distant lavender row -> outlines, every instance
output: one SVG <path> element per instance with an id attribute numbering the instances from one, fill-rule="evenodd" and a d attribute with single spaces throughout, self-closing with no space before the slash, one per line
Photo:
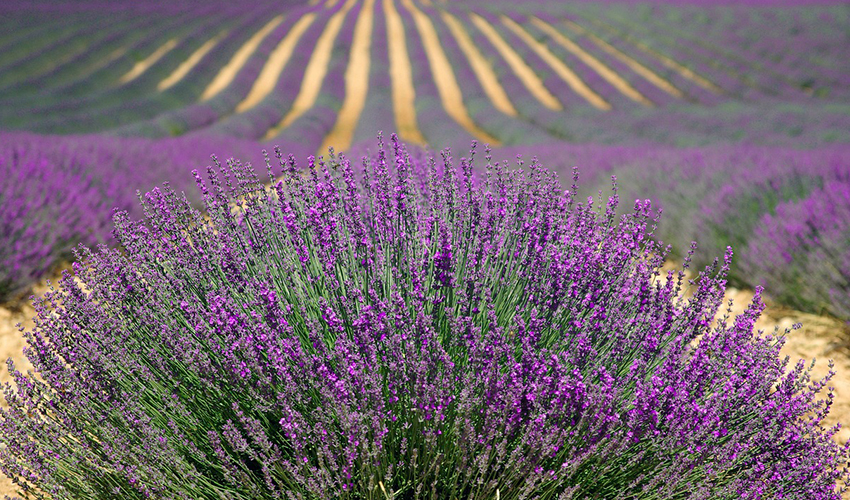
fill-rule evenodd
<path id="1" fill-rule="evenodd" d="M 732 267 L 731 278 L 736 285 L 754 286 L 768 284 L 768 293 L 780 301 L 809 311 L 827 312 L 850 321 L 850 253 L 841 250 L 849 247 L 850 203 L 847 187 L 850 182 L 850 146 L 836 146 L 810 150 L 745 146 L 722 146 L 682 149 L 658 146 L 614 147 L 558 144 L 533 148 L 544 164 L 565 174 L 576 164 L 589 182 L 604 187 L 609 175 L 616 174 L 625 198 L 651 199 L 665 214 L 657 234 L 681 256 L 687 252 L 693 240 L 699 244 L 695 259 L 702 266 L 728 245 L 741 255 L 741 265 Z M 510 159 L 525 149 L 505 148 L 495 153 L 497 158 Z"/>
<path id="2" fill-rule="evenodd" d="M 122 139 L 99 136 L 44 136 L 22 133 L 0 133 L 0 215 L 0 301 L 26 290 L 32 282 L 51 270 L 58 263 L 70 257 L 71 249 L 78 243 L 89 245 L 112 242 L 110 216 L 114 208 L 129 210 L 139 216 L 137 190 L 145 191 L 173 178 L 177 190 L 187 189 L 190 199 L 197 201 L 190 183 L 186 182 L 186 171 L 206 165 L 209 161 L 206 151 L 219 150 L 248 159 L 259 156 L 257 144 L 227 138 L 191 137 L 153 141 L 144 139 Z"/>
<path id="3" fill-rule="evenodd" d="M 850 108 L 842 96 L 850 95 L 850 74 L 844 60 L 846 14 L 836 8 L 764 10 L 737 6 L 662 8 L 648 4 L 638 7 L 611 3 L 601 6 L 556 2 L 521 3 L 498 0 L 469 6 L 500 31 L 500 36 L 523 57 L 552 94 L 564 105 L 564 112 L 554 111 L 539 103 L 473 22 L 462 4 L 445 6 L 462 23 L 483 56 L 491 61 L 500 83 L 520 115 L 515 117 L 496 111 L 436 8 L 421 6 L 433 22 L 462 90 L 464 104 L 477 126 L 507 145 L 547 140 L 588 141 L 613 144 L 634 144 L 650 141 L 689 146 L 728 142 L 809 146 L 850 142 Z M 137 58 L 149 54 L 173 37 L 181 43 L 132 83 L 111 88 L 132 65 L 132 56 L 121 57 L 90 74 L 74 68 L 76 62 L 91 68 L 92 55 L 82 56 L 51 72 L 29 75 L 25 70 L 49 71 L 52 55 L 70 55 L 52 29 L 26 24 L 22 29 L 36 34 L 23 38 L 39 58 L 28 62 L 16 36 L 1 36 L 12 53 L 0 50 L 0 61 L 27 78 L 6 75 L 7 91 L 0 107 L 0 126 L 46 133 L 110 131 L 122 135 L 168 136 L 200 129 L 251 139 L 261 137 L 290 110 L 311 52 L 333 9 L 289 2 L 281 6 L 267 1 L 243 16 L 237 7 L 206 3 L 189 10 L 179 2 L 150 17 L 155 35 L 140 39 L 113 32 L 92 49 L 102 56 L 126 45 Z M 400 6 L 414 77 L 419 129 L 431 144 L 466 143 L 471 137 L 444 113 L 417 28 L 407 9 Z M 358 9 L 348 15 L 315 106 L 280 136 L 300 143 L 304 150 L 316 150 L 336 117 L 344 91 L 341 73 L 347 68 L 351 32 Z M 254 84 L 272 49 L 306 10 L 316 11 L 317 19 L 303 37 L 273 91 L 252 109 L 233 112 Z M 366 104 L 358 124 L 370 129 L 356 135 L 359 141 L 372 134 L 376 116 L 392 117 L 387 101 L 390 93 L 386 49 L 383 10 L 378 2 L 374 32 L 374 61 Z M 498 14 L 503 12 L 546 46 L 613 107 L 611 112 L 598 111 L 582 98 L 510 29 L 505 29 Z M 208 102 L 199 100 L 204 87 L 244 41 L 282 10 L 289 14 L 264 40 L 227 88 Z M 535 14 L 607 66 L 657 106 L 649 107 L 634 102 L 578 57 L 552 40 L 527 18 Z M 178 85 L 162 93 L 156 86 L 196 48 L 226 26 L 233 29 Z M 663 64 L 658 54 L 666 54 L 717 84 L 724 92 L 715 92 Z M 611 48 L 653 72 L 683 94 L 666 92 L 610 53 Z M 781 51 L 761 42 L 764 31 L 775 26 L 781 27 Z M 45 12 L 38 14 L 46 26 L 56 22 L 44 3 Z M 585 32 L 576 31 L 560 22 L 573 19 Z M 46 46 L 40 41 L 49 35 L 51 41 Z"/>
<path id="4" fill-rule="evenodd" d="M 579 165 L 586 185 L 605 184 L 608 175 L 617 173 L 625 196 L 651 199 L 667 213 L 658 235 L 682 255 L 694 240 L 701 245 L 696 258 L 701 265 L 728 245 L 740 253 L 768 234 L 787 234 L 758 229 L 777 222 L 762 218 L 774 213 L 784 203 L 816 196 L 831 182 L 850 177 L 850 147 L 834 147 L 814 151 L 738 146 L 681 149 L 659 146 L 609 146 L 557 144 L 534 147 L 546 166 L 565 172 Z M 20 175 L 22 162 L 29 162 L 26 171 L 40 172 L 17 182 L 4 183 L 4 200 L 28 200 L 24 203 L 4 203 L 2 209 L 9 243 L 2 245 L 4 263 L 10 261 L 5 295 L 42 275 L 77 242 L 109 241 L 109 225 L 101 226 L 91 214 L 105 214 L 116 206 L 126 209 L 135 207 L 135 189 L 146 189 L 206 163 L 207 159 L 201 151 L 214 149 L 257 160 L 245 153 L 256 151 L 255 142 L 198 137 L 156 140 L 85 137 L 45 137 L 28 134 L 1 134 L 4 168 L 9 171 L 8 179 Z M 732 278 L 740 284 L 754 285 L 764 283 L 769 269 L 777 268 L 766 260 L 761 266 L 745 256 L 746 269 L 733 268 Z M 770 281 L 770 292 L 782 300 L 802 307 L 806 306 L 792 300 L 784 288 L 813 287 L 812 274 L 788 272 L 797 279 Z M 510 159 L 527 148 L 504 148 L 496 152 L 497 158 Z M 821 221 L 838 229 L 848 222 L 837 216 Z M 49 186 L 74 186 L 74 197 L 66 196 Z M 777 248 L 796 248 L 793 240 L 776 242 Z M 26 220 L 57 220 L 51 225 L 22 223 Z M 292 144 L 303 156 L 311 151 L 302 144 Z M 850 319 L 842 306 L 829 312 Z M 805 265 L 802 257 L 793 259 L 788 268 Z M 850 260 L 823 264 L 841 268 Z M 832 260 L 847 258 L 832 251 Z"/>
<path id="5" fill-rule="evenodd" d="M 834 179 L 802 200 L 784 202 L 778 205 L 773 214 L 764 214 L 741 256 L 741 274 L 748 277 L 751 282 L 766 285 L 781 302 L 800 308 L 820 313 L 826 312 L 850 321 L 850 175 L 842 179 Z"/>

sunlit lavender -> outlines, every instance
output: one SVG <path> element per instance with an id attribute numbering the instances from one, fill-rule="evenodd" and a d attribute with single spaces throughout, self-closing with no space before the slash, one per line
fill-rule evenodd
<path id="1" fill-rule="evenodd" d="M 0 411 L 0 468 L 27 491 L 56 498 L 502 498 L 682 498 L 839 498 L 834 488 L 850 452 L 829 439 L 836 430 L 821 426 L 833 396 L 819 397 L 828 380 L 810 381 L 803 362 L 789 370 L 777 354 L 783 338 L 752 331 L 763 306 L 759 293 L 743 315 L 711 324 L 721 304 L 732 251 L 689 283 L 682 272 L 660 273 L 666 253 L 652 241 L 651 203 L 637 200 L 628 215 L 618 215 L 616 189 L 606 200 L 582 199 L 536 162 L 513 167 L 484 159 L 483 175 L 474 174 L 481 150 L 457 161 L 445 150 L 440 161 L 414 162 L 395 138 L 361 163 L 333 153 L 326 160 L 309 158 L 306 169 L 277 152 L 280 167 L 269 168 L 268 187 L 251 166 L 233 160 L 196 174 L 208 218 L 167 185 L 145 194 L 142 221 L 119 212 L 113 221 L 120 248 L 79 249 L 79 259 L 55 289 L 36 301 L 37 327 L 26 335 L 37 376 L 15 372 L 18 389 L 6 388 L 7 410 Z"/>

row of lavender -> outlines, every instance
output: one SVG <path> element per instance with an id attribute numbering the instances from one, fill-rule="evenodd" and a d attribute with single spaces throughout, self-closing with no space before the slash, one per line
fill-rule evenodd
<path id="1" fill-rule="evenodd" d="M 490 4 L 495 11 L 514 10 L 530 13 L 546 12 L 583 24 L 599 35 L 628 50 L 629 41 L 643 50 L 630 49 L 630 54 L 659 52 L 671 57 L 725 89 L 746 95 L 746 89 L 779 96 L 786 100 L 799 99 L 801 89 L 804 94 L 827 96 L 831 94 L 846 97 L 850 89 L 850 78 L 844 58 L 848 12 L 839 2 L 788 2 L 779 9 L 760 8 L 758 2 L 691 2 L 698 5 L 690 5 L 686 2 L 674 8 L 654 2 L 581 2 L 559 3 L 534 0 L 517 5 L 507 2 Z M 470 2 L 468 8 L 475 8 L 476 3 Z"/>
<path id="2" fill-rule="evenodd" d="M 610 143 L 655 141 L 675 145 L 700 145 L 717 141 L 781 144 L 792 138 L 805 146 L 850 141 L 850 115 L 842 98 L 847 94 L 848 72 L 842 62 L 844 12 L 834 7 L 818 7 L 814 13 L 788 7 L 775 15 L 739 8 L 639 10 L 640 23 L 628 23 L 630 12 L 615 6 L 560 5 L 548 4 L 472 6 L 471 11 L 490 24 L 564 106 L 563 112 L 547 108 L 536 98 L 462 6 L 422 3 L 419 8 L 431 19 L 460 86 L 467 109 L 478 126 L 507 145 L 558 139 Z M 213 3 L 191 9 L 180 3 L 161 16 L 115 15 L 106 20 L 90 13 L 71 18 L 70 29 L 55 21 L 34 23 L 19 34 L 2 37 L 0 84 L 0 125 L 48 133 L 75 133 L 113 129 L 123 135 L 168 136 L 202 129 L 249 139 L 264 137 L 292 109 L 313 50 L 343 1 L 330 10 L 319 5 L 264 3 L 249 12 Z M 345 95 L 344 79 L 353 32 L 361 7 L 355 6 L 344 18 L 320 90 L 309 111 L 287 127 L 278 137 L 317 148 L 332 127 Z M 411 12 L 399 3 L 409 57 L 413 62 L 416 103 L 423 135 L 431 144 L 468 143 L 472 136 L 447 116 Z M 362 141 L 374 133 L 373 117 L 392 115 L 386 104 L 390 89 L 385 11 L 377 1 L 372 32 L 370 81 L 367 102 L 355 133 Z M 444 19 L 443 12 L 452 13 L 493 68 L 518 113 L 509 117 L 491 102 Z M 308 13 L 317 17 L 297 43 L 273 90 L 252 108 L 236 111 L 251 91 L 276 47 Z M 544 62 L 497 14 L 503 10 L 534 39 L 542 42 L 613 108 L 605 113 L 593 108 Z M 534 14 L 604 64 L 657 107 L 638 106 L 580 58 L 557 43 L 527 15 Z M 264 37 L 228 86 L 210 99 L 202 99 L 206 85 L 243 45 L 281 11 L 285 18 Z M 162 92 L 157 86 L 197 49 L 220 33 L 226 33 L 179 83 Z M 144 59 L 172 40 L 181 41 L 141 75 L 126 84 L 116 85 L 133 67 L 133 58 Z M 773 52 L 756 40 L 767 28 L 781 27 L 787 50 Z M 656 75 L 683 94 L 678 98 L 637 73 L 612 50 Z M 679 62 L 705 81 L 687 77 L 690 73 L 671 69 L 664 58 Z M 125 55 L 111 60 L 120 47 L 131 47 Z M 103 26 L 78 35 L 83 26 Z"/>
<path id="3" fill-rule="evenodd" d="M 850 195 L 850 148 L 845 146 L 810 150 L 782 149 L 748 146 L 722 146 L 686 149 L 658 147 L 574 145 L 556 144 L 496 150 L 496 158 L 514 160 L 514 154 L 537 155 L 546 166 L 564 173 L 579 165 L 585 186 L 604 185 L 611 174 L 617 174 L 625 197 L 650 199 L 666 213 L 658 234 L 680 256 L 686 253 L 692 240 L 700 245 L 695 257 L 700 266 L 731 244 L 738 256 L 732 271 L 733 282 L 746 286 L 767 285 L 770 294 L 780 301 L 805 310 L 828 313 L 850 320 Z M 77 244 L 112 243 L 109 216 L 113 208 L 133 210 L 138 190 L 145 191 L 169 178 L 194 201 L 197 195 L 181 174 L 207 164 L 210 150 L 256 162 L 262 146 L 253 142 L 202 136 L 159 140 L 88 137 L 47 137 L 28 134 L 1 134 L 0 139 L 0 165 L 4 178 L 0 216 L 4 237 L 0 259 L 2 295 L 7 298 L 47 273 L 55 264 L 71 257 L 70 250 Z"/>
<path id="4" fill-rule="evenodd" d="M 683 258 L 694 240 L 699 245 L 694 258 L 699 265 L 704 265 L 729 245 L 738 256 L 729 276 L 735 285 L 752 287 L 764 284 L 769 294 L 778 301 L 806 311 L 830 314 L 850 321 L 850 146 L 838 146 L 807 150 L 750 146 L 719 146 L 696 148 L 574 146 L 558 144 L 525 148 L 504 148 L 496 157 L 507 159 L 532 152 L 548 166 L 564 173 L 578 165 L 589 183 L 603 187 L 615 174 L 627 199 L 648 198 L 665 214 L 657 234 L 660 239 L 672 245 L 674 253 Z"/>
<path id="5" fill-rule="evenodd" d="M 113 246 L 111 215 L 113 209 L 128 210 L 138 217 L 138 193 L 147 191 L 169 179 L 173 179 L 177 190 L 185 190 L 191 200 L 198 200 L 185 173 L 209 163 L 209 151 L 217 151 L 249 160 L 261 158 L 259 149 L 255 143 L 220 137 L 163 139 L 154 141 L 143 139 L 120 139 L 101 136 L 43 136 L 25 133 L 0 133 L 0 235 L 0 299 L 13 298 L 62 262 L 72 258 L 72 250 L 77 244 L 94 245 L 103 243 Z"/>

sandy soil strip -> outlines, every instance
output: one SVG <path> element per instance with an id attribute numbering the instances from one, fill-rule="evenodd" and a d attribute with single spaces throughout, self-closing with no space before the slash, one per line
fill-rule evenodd
<path id="1" fill-rule="evenodd" d="M 402 20 L 396 8 L 393 0 L 383 0 L 383 6 L 386 19 L 387 29 L 389 67 L 392 86 L 392 97 L 395 122 L 399 136 L 404 141 L 421 145 L 425 145 L 427 141 L 418 127 L 415 106 L 415 88 L 413 83 L 412 70 L 406 45 L 405 30 Z"/>
<path id="2" fill-rule="evenodd" d="M 340 0 L 327 0 L 324 6 L 327 10 L 328 9 L 335 7 L 339 1 Z"/>
<path id="3" fill-rule="evenodd" d="M 501 85 L 497 76 L 490 64 L 477 48 L 459 20 L 446 11 L 441 11 L 441 16 L 456 40 L 461 50 L 465 55 L 478 80 L 494 107 L 506 115 L 516 117 L 518 113 Z"/>
<path id="4" fill-rule="evenodd" d="M 78 58 L 90 49 L 91 43 L 84 43 L 74 50 L 58 58 L 48 55 L 50 59 L 48 65 L 32 73 L 25 75 L 27 80 L 41 77 Z"/>
<path id="5" fill-rule="evenodd" d="M 346 95 L 334 126 L 325 138 L 319 150 L 320 155 L 326 152 L 331 146 L 340 152 L 349 148 L 367 98 L 369 83 L 371 38 L 374 21 L 375 0 L 365 0 L 355 26 L 348 64 L 345 75 Z"/>
<path id="6" fill-rule="evenodd" d="M 159 91 L 164 91 L 176 84 L 186 76 L 206 55 L 210 51 L 216 46 L 221 39 L 228 33 L 225 31 L 206 42 L 194 52 L 167 77 L 160 82 L 157 87 Z"/>
<path id="7" fill-rule="evenodd" d="M 227 64 L 223 67 L 204 91 L 201 97 L 201 101 L 205 101 L 210 99 L 225 89 L 232 81 L 261 43 L 284 19 L 284 15 L 278 15 L 269 22 L 240 47 Z"/>
<path id="8" fill-rule="evenodd" d="M 314 105 L 320 92 L 332 55 L 333 48 L 346 16 L 356 3 L 356 0 L 347 0 L 343 7 L 331 17 L 317 42 L 305 71 L 300 91 L 293 102 L 290 110 L 278 124 L 267 131 L 263 138 L 265 140 L 272 139 L 296 120 Z"/>
<path id="9" fill-rule="evenodd" d="M 611 109 L 610 104 L 597 94 L 574 72 L 562 61 L 553 54 L 544 43 L 538 41 L 517 23 L 505 15 L 501 15 L 500 18 L 502 23 L 517 35 L 542 59 L 578 94 L 595 107 L 601 110 L 607 110 Z"/>
<path id="10" fill-rule="evenodd" d="M 301 17 L 271 53 L 260 74 L 245 99 L 236 106 L 235 113 L 242 113 L 254 107 L 273 91 L 283 70 L 291 57 L 298 42 L 316 18 L 316 13 L 308 13 Z"/>
<path id="11" fill-rule="evenodd" d="M 563 110 L 562 104 L 545 86 L 542 81 L 533 70 L 527 65 L 523 59 L 499 34 L 485 19 L 477 14 L 470 12 L 469 14 L 472 21 L 496 49 L 500 54 L 514 73 L 533 96 L 542 104 L 549 109 L 557 111 Z"/>
<path id="12" fill-rule="evenodd" d="M 96 62 L 87 72 L 85 76 L 87 77 L 97 71 L 108 65 L 110 63 L 125 55 L 129 49 L 125 46 L 114 50 L 109 55 L 102 59 Z"/>
<path id="13" fill-rule="evenodd" d="M 606 42 L 594 34 L 588 31 L 579 25 L 569 20 L 564 20 L 563 23 L 577 34 L 585 36 L 604 51 L 613 56 L 625 64 L 636 73 L 660 89 L 677 98 L 684 98 L 684 94 L 680 90 L 648 68 Z"/>
<path id="14" fill-rule="evenodd" d="M 557 30 L 551 25 L 536 17 L 532 16 L 529 21 L 550 36 L 553 40 L 579 59 L 595 71 L 619 91 L 634 101 L 648 107 L 653 107 L 654 104 L 633 87 L 624 79 L 615 72 L 592 55 L 588 53 L 575 43 Z"/>
<path id="15" fill-rule="evenodd" d="M 690 69 L 667 56 L 653 49 L 639 40 L 625 33 L 618 32 L 615 28 L 608 26 L 597 20 L 590 20 L 596 25 L 610 32 L 620 36 L 638 49 L 654 57 L 667 67 L 677 72 L 683 77 L 712 92 L 720 94 L 724 93 L 723 89 L 694 72 Z"/>
<path id="16" fill-rule="evenodd" d="M 402 5 L 412 14 L 429 62 L 434 81 L 440 95 L 443 106 L 447 114 L 451 117 L 474 137 L 493 146 L 501 145 L 500 141 L 476 125 L 470 117 L 463 101 L 462 94 L 450 63 L 441 46 L 438 35 L 429 17 L 417 8 L 411 0 L 401 0 Z"/>
<path id="17" fill-rule="evenodd" d="M 125 84 L 137 78 L 175 47 L 176 47 L 178 42 L 176 38 L 171 39 L 161 46 L 146 58 L 136 63 L 133 68 L 119 79 L 119 84 Z"/>

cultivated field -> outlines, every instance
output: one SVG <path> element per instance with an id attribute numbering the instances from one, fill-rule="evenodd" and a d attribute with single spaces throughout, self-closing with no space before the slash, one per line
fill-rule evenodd
<path id="1" fill-rule="evenodd" d="M 46 387 L 2 403 L 18 412 L 0 415 L 0 469 L 60 498 L 156 497 L 267 498 L 297 490 L 304 498 L 413 498 L 414 485 L 427 479 L 428 498 L 832 498 L 823 485 L 834 483 L 850 454 L 848 430 L 818 435 L 837 422 L 850 424 L 850 7 L 840 1 L 258 0 L 249 7 L 228 1 L 6 0 L 0 4 L 0 355 L 29 367 L 15 322 L 34 328 L 28 297 L 75 262 L 86 286 L 41 312 L 43 341 L 33 354 Z M 504 408 L 489 399 L 480 411 L 505 412 L 505 426 L 489 435 L 469 393 L 439 385 L 488 343 L 461 348 L 436 334 L 444 353 L 428 352 L 429 382 L 392 378 L 385 360 L 360 352 L 360 368 L 344 370 L 339 332 L 362 329 L 387 340 L 370 313 L 412 315 L 388 329 L 502 334 L 536 362 L 517 360 L 518 381 L 499 378 L 510 366 L 481 364 L 493 370 L 491 383 L 518 393 Z M 718 377 L 696 404 L 718 428 L 681 423 L 699 417 L 675 409 L 687 387 L 679 373 L 663 363 L 685 352 L 710 330 L 724 287 L 740 313 L 763 286 L 767 309 L 760 319 L 729 324 L 723 369 L 706 346 L 706 369 Z M 272 363 L 270 347 L 246 347 L 273 322 L 270 338 L 321 331 L 330 347 L 327 377 L 284 396 L 282 365 L 307 362 L 295 351 Z M 783 387 L 772 369 L 791 371 L 797 359 L 819 358 L 811 382 L 828 373 L 827 358 L 836 359 L 832 413 L 795 428 L 807 416 L 819 414 L 804 375 Z M 678 292 L 696 295 L 687 307 L 661 288 L 645 296 L 651 283 L 660 282 L 646 267 L 665 251 L 666 265 L 688 261 L 693 283 Z M 759 434 L 745 409 L 751 400 L 784 408 L 766 421 L 788 433 Z M 779 369 L 776 354 L 750 338 L 753 328 L 788 333 L 781 351 L 792 363 Z M 412 417 L 423 439 L 410 445 L 438 469 L 419 469 L 396 422 Z M 287 416 L 313 437 L 336 432 L 325 449 L 281 431 Z M 562 409 L 565 386 L 544 392 L 548 380 L 593 388 Z M 234 365 L 260 379 L 211 388 Z M 347 399 L 327 379 L 353 384 L 373 399 Z M 35 455 L 12 451 L 27 441 L 64 444 Z M 545 346 L 534 331 L 570 332 L 569 341 Z M 394 382 L 415 393 L 399 410 L 390 396 Z M 119 249 L 127 260 L 91 256 L 77 247 Z M 106 406 L 110 390 L 134 395 L 120 411 Z M 141 458 L 132 448 L 163 438 L 155 457 Z M 176 365 L 161 365 L 148 359 L 165 351 L 196 349 L 175 354 Z M 492 442 L 452 446 L 474 428 Z M 194 322 L 224 322 L 202 343 Z M 624 332 L 618 348 L 601 341 L 597 330 Z M 600 427 L 584 412 L 589 407 L 619 423 Z M 524 172 L 496 180 L 502 159 Z M 511 458 L 476 459 L 490 444 Z M 583 209 L 589 195 L 601 211 L 592 223 Z M 420 289 L 415 257 L 435 289 Z M 278 322 L 266 300 L 280 302 L 288 320 Z M 17 423 L 21 415 L 39 414 L 47 425 Z M 175 406 L 161 412 L 151 401 L 173 396 Z M 184 382 L 210 398 L 195 400 L 179 387 Z M 447 424 L 431 428 L 423 415 L 440 414 Z M 463 482 L 447 470 L 478 470 Z M 754 436 L 769 436 L 780 444 L 763 447 Z M 586 449 L 572 443 L 573 435 L 594 443 Z M 382 446 L 399 462 L 382 464 Z M 550 366 L 549 349 L 567 356 Z M 112 346 L 111 328 L 128 349 Z M 699 295 L 700 282 L 721 291 Z M 616 177 L 617 200 L 605 202 Z M 177 494 L 181 474 L 193 479 Z M 178 415 L 201 411 L 202 422 Z M 407 238 L 420 238 L 421 247 L 404 245 Z M 77 387 L 78 402 L 61 387 Z M 713 400 L 725 391 L 741 399 Z M 551 182 L 538 165 L 559 175 Z M 720 260 L 702 279 L 697 272 Z M 0 480 L 0 494 L 15 491 Z"/>

